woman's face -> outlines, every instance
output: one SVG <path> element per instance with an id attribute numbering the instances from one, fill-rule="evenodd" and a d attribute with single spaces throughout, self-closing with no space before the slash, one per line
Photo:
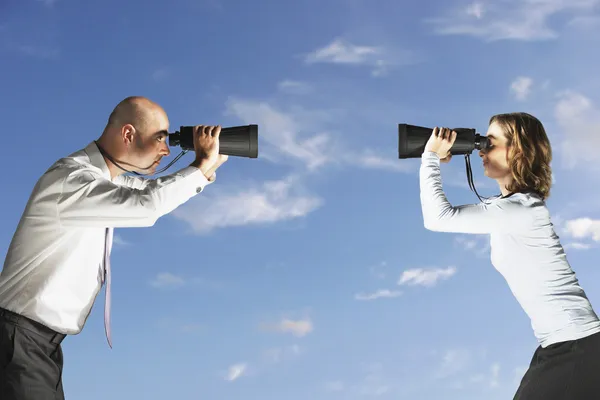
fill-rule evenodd
<path id="1" fill-rule="evenodd" d="M 490 142 L 490 146 L 487 150 L 478 152 L 482 159 L 485 175 L 496 180 L 500 183 L 507 184 L 512 177 L 508 163 L 508 152 L 507 139 L 501 126 L 494 122 L 495 123 L 490 124 L 486 135 Z"/>

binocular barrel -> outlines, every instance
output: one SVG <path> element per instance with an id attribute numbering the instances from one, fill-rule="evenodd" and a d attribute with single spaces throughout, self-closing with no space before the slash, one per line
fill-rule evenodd
<path id="1" fill-rule="evenodd" d="M 258 125 L 251 124 L 251 125 L 238 126 L 221 128 L 219 140 L 219 153 L 225 155 L 252 158 L 258 158 Z M 184 150 L 194 150 L 193 134 L 194 130 L 194 126 L 181 126 L 179 130 L 174 133 L 169 133 L 169 146 L 179 146 Z"/>
<path id="2" fill-rule="evenodd" d="M 400 159 L 416 158 L 420 158 L 424 150 L 426 144 L 433 132 L 433 128 L 419 126 L 407 124 L 398 124 L 398 151 Z M 470 154 L 474 150 L 486 150 L 489 146 L 489 141 L 486 137 L 476 133 L 476 130 L 471 128 L 454 128 L 453 130 L 457 132 L 457 137 L 450 151 L 451 155 L 466 154 Z"/>

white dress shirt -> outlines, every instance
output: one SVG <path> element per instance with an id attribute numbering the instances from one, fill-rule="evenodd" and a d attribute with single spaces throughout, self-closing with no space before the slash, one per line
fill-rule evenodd
<path id="1" fill-rule="evenodd" d="M 535 336 L 542 347 L 558 342 L 579 339 L 600 331 L 600 322 L 568 261 L 563 248 L 553 228 L 549 211 L 541 197 L 533 193 L 516 193 L 506 197 L 498 196 L 479 204 L 452 206 L 448 201 L 443 191 L 440 173 L 440 159 L 436 153 L 426 151 L 422 156 L 420 172 L 421 203 L 425 227 L 432 231 L 490 235 L 491 263 L 505 279 L 515 297 L 530 319 Z"/>
<path id="2" fill-rule="evenodd" d="M 83 327 L 102 284 L 106 228 L 153 226 L 158 218 L 170 212 L 202 191 L 210 183 L 199 169 L 189 166 L 167 176 L 151 179 L 121 175 L 112 180 L 106 162 L 93 141 L 85 148 L 55 162 L 36 183 L 9 247 L 0 278 L 0 307 L 33 319 L 60 333 L 77 335 Z"/>

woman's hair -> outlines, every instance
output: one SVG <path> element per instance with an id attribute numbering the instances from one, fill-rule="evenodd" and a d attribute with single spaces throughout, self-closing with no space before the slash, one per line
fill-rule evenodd
<path id="1" fill-rule="evenodd" d="M 509 147 L 508 162 L 513 178 L 512 183 L 506 188 L 511 192 L 517 192 L 529 190 L 536 192 L 545 200 L 549 197 L 552 180 L 552 173 L 550 164 L 552 159 L 552 149 L 543 124 L 535 116 L 522 112 L 499 114 L 492 116 L 489 123 L 497 123 L 504 131 Z"/>

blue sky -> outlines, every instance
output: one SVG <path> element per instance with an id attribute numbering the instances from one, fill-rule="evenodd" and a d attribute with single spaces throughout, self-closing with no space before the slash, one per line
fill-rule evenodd
<path id="1" fill-rule="evenodd" d="M 419 202 L 417 160 L 397 160 L 397 124 L 468 126 L 485 133 L 490 114 L 527 110 L 545 123 L 554 147 L 555 185 L 549 205 L 569 258 L 594 306 L 600 306 L 598 169 L 600 137 L 600 108 L 597 41 L 600 30 L 600 0 L 447 1 L 413 2 L 348 0 L 299 2 L 204 0 L 101 2 L 9 0 L 0 4 L 0 106 L 5 140 L 0 249 L 4 255 L 36 178 L 56 159 L 81 148 L 98 137 L 113 106 L 127 95 L 144 95 L 156 100 L 168 111 L 172 129 L 193 124 L 259 124 L 259 159 L 230 158 L 211 187 L 150 228 L 117 230 L 113 254 L 113 350 L 104 339 L 102 293 L 82 334 L 65 341 L 65 392 L 69 399 L 262 399 L 510 399 L 537 345 L 527 319 L 500 275 L 491 267 L 486 237 L 435 233 L 423 229 Z M 458 157 L 442 169 L 445 191 L 454 205 L 478 200 L 466 184 L 464 158 Z M 476 154 L 472 159 L 476 186 L 482 195 L 497 194 L 495 183 L 486 179 Z M 188 154 L 167 172 L 188 165 Z"/>

